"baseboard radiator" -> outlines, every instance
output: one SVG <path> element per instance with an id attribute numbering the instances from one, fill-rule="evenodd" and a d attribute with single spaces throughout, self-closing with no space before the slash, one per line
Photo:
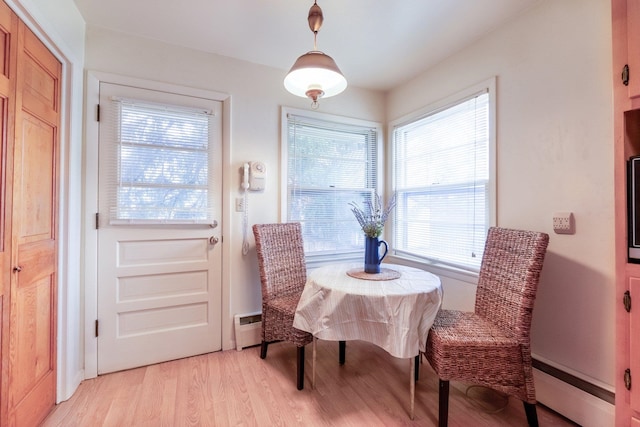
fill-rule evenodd
<path id="1" fill-rule="evenodd" d="M 236 346 L 237 351 L 241 351 L 243 348 L 257 345 L 261 343 L 261 330 L 262 326 L 261 317 L 261 312 L 254 312 L 256 313 L 236 314 L 234 318 Z"/>
<path id="2" fill-rule="evenodd" d="M 533 363 L 536 394 L 538 402 L 546 406 L 584 427 L 592 427 L 611 426 L 615 425 L 615 396 L 612 392 L 534 358 Z"/>

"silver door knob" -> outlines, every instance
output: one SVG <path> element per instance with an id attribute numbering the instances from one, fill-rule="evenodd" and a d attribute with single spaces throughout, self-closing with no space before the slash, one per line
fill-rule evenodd
<path id="1" fill-rule="evenodd" d="M 13 268 L 13 271 L 17 273 L 17 272 L 21 272 L 22 271 L 22 267 L 21 266 L 17 266 Z"/>
<path id="2" fill-rule="evenodd" d="M 215 236 L 211 236 L 209 240 L 209 242 L 211 245 L 215 245 L 219 242 L 219 238 Z"/>

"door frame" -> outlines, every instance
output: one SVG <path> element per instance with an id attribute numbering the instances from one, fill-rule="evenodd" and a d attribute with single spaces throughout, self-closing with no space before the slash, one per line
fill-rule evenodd
<path id="1" fill-rule="evenodd" d="M 230 161 L 231 96 L 224 93 L 176 85 L 97 71 L 88 70 L 85 77 L 85 170 L 84 181 L 85 185 L 83 215 L 84 219 L 84 346 L 84 379 L 93 378 L 98 375 L 97 360 L 97 339 L 95 335 L 95 321 L 97 317 L 97 254 L 98 244 L 95 223 L 95 214 L 98 210 L 98 143 L 99 127 L 96 119 L 100 82 L 134 86 L 152 90 L 173 92 L 186 95 L 208 98 L 222 102 L 222 219 L 221 236 L 230 236 L 230 210 L 229 193 L 225 185 L 230 181 Z M 222 252 L 222 270 L 221 274 L 222 298 L 222 351 L 231 348 L 230 292 L 229 267 L 229 239 L 222 238 L 220 243 Z"/>

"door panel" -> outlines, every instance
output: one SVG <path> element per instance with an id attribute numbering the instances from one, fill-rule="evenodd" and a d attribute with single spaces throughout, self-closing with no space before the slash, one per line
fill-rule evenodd
<path id="1" fill-rule="evenodd" d="M 21 200 L 17 214 L 20 219 L 20 239 L 26 243 L 34 241 L 45 241 L 54 237 L 55 222 L 52 202 L 55 194 L 55 153 L 51 150 L 56 148 L 55 141 L 55 128 L 24 111 L 22 115 L 22 136 L 25 143 L 15 148 L 21 148 L 21 157 L 29 160 L 20 164 L 22 171 L 19 192 Z"/>
<path id="2" fill-rule="evenodd" d="M 12 252 L 14 271 L 11 282 L 8 385 L 9 397 L 9 425 L 37 425 L 55 404 L 56 374 L 57 245 L 58 165 L 59 92 L 61 65 L 24 24 L 18 25 L 18 67 L 17 74 L 15 146 L 14 145 Z"/>
<path id="3" fill-rule="evenodd" d="M 114 189 L 109 187 L 117 164 L 111 151 L 118 131 L 115 118 L 117 111 L 111 100 L 124 98 L 165 105 L 204 109 L 214 112 L 215 118 L 211 127 L 209 142 L 215 146 L 209 157 L 209 187 L 214 213 L 219 222 L 221 210 L 221 102 L 106 83 L 100 83 L 99 197 L 100 222 L 98 232 L 98 374 L 106 373 L 219 350 L 222 346 L 221 307 L 221 248 L 211 242 L 210 238 L 219 236 L 220 228 L 204 224 L 143 223 L 110 221 L 109 217 L 114 211 L 109 205 Z"/>
<path id="4" fill-rule="evenodd" d="M 39 280 L 30 281 L 28 286 L 20 287 L 17 292 L 16 316 L 18 335 L 18 344 L 16 350 L 14 369 L 22 374 L 15 376 L 12 393 L 19 400 L 25 397 L 31 389 L 32 385 L 45 379 L 52 367 L 52 361 L 50 355 L 52 351 L 52 343 L 49 334 L 51 328 L 52 308 L 50 304 L 53 287 L 50 277 L 45 277 Z"/>

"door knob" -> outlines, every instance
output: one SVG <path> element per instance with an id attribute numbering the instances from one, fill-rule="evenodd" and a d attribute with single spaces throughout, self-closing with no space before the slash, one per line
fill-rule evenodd
<path id="1" fill-rule="evenodd" d="M 209 240 L 209 243 L 212 245 L 216 245 L 219 241 L 218 237 L 214 236 L 211 236 Z"/>
<path id="2" fill-rule="evenodd" d="M 21 272 L 22 271 L 22 267 L 20 266 L 15 266 L 13 269 L 13 271 L 17 273 L 17 272 Z"/>

